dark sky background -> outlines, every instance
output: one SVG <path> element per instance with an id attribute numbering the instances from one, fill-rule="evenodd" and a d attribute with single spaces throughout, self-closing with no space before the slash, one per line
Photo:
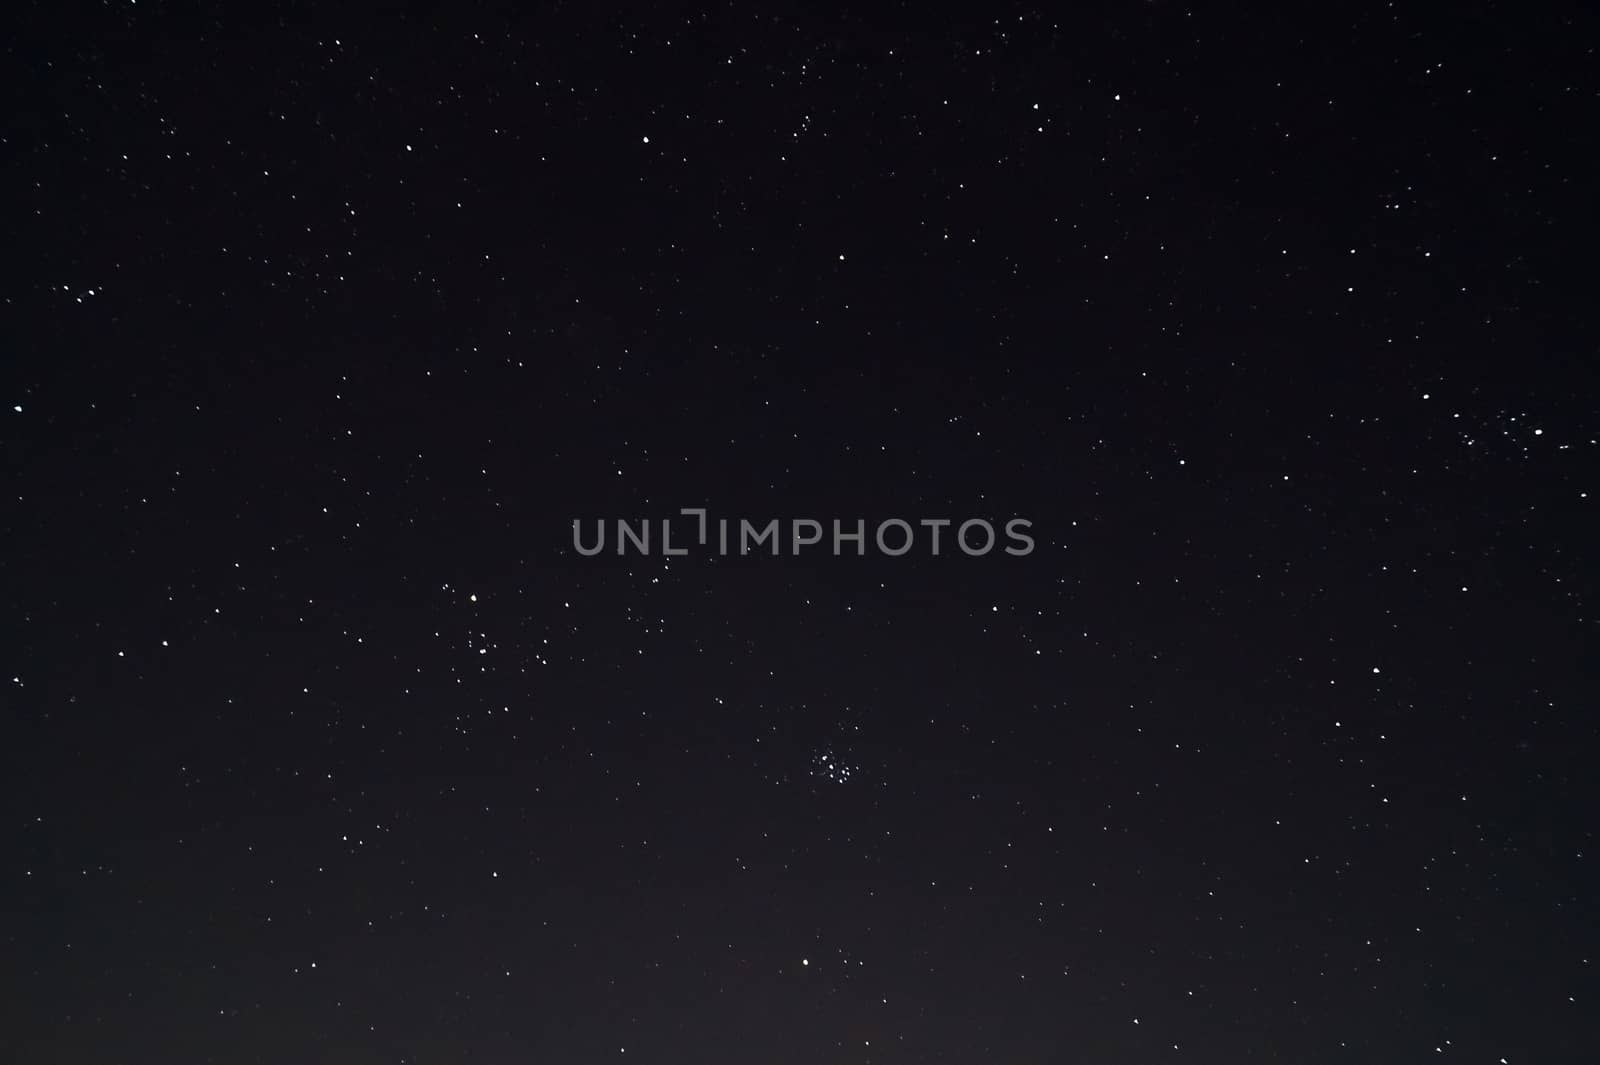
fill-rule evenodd
<path id="1" fill-rule="evenodd" d="M 0 1059 L 22 1063 L 550 1063 L 554 1065 L 1024 1065 L 1600 1061 L 1596 754 L 1596 243 L 1598 18 L 1576 5 L 1036 5 L 630 5 L 41 3 L 4 15 L 0 571 Z M 686 506 L 737 521 L 1031 520 L 1034 553 L 751 556 L 576 555 L 571 522 L 674 518 Z"/>

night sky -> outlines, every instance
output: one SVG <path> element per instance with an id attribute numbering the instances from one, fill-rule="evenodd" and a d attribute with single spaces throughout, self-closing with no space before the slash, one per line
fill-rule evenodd
<path id="1" fill-rule="evenodd" d="M 1600 1062 L 1599 647 L 1600 368 L 1596 322 L 1600 16 L 1577 5 L 1039 5 L 632 5 L 30 3 L 4 14 L 0 362 L 0 1060 L 21 1065 L 480 1063 L 484 1065 L 1397 1065 L 1409 1062 L 1564 1065 Z M 616 551 L 617 521 L 651 530 L 650 549 Z M 778 519 L 778 551 L 739 538 Z"/>

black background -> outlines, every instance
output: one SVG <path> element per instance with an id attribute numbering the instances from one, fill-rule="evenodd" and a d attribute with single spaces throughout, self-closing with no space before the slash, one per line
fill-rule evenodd
<path id="1" fill-rule="evenodd" d="M 717 7 L 212 5 L 30 3 L 6 15 L 3 440 L 4 779 L 2 1056 L 24 1062 L 1574 1062 L 1595 1060 L 1595 572 L 1595 16 L 1574 6 L 1248 5 Z M 729 520 L 1031 519 L 1031 556 L 575 557 L 571 521 L 662 519 L 697 505 Z"/>

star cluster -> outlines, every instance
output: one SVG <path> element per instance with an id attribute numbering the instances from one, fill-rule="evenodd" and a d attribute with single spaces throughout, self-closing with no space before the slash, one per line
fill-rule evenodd
<path id="1" fill-rule="evenodd" d="M 18 1061 L 749 1063 L 1548 1062 L 1599 1060 L 1593 860 L 1597 440 L 1592 293 L 1596 17 L 1576 8 L 1093 9 L 903 7 L 840 15 L 794 8 L 405 5 L 379 15 L 287 3 L 214 10 L 118 1 L 77 10 L 31 5 L 6 45 L 7 352 L 0 365 L 3 777 L 6 781 L 0 1029 Z M 692 510 L 740 521 L 905 523 L 1030 520 L 1031 553 L 765 551 L 575 552 L 573 522 L 658 522 Z"/>

